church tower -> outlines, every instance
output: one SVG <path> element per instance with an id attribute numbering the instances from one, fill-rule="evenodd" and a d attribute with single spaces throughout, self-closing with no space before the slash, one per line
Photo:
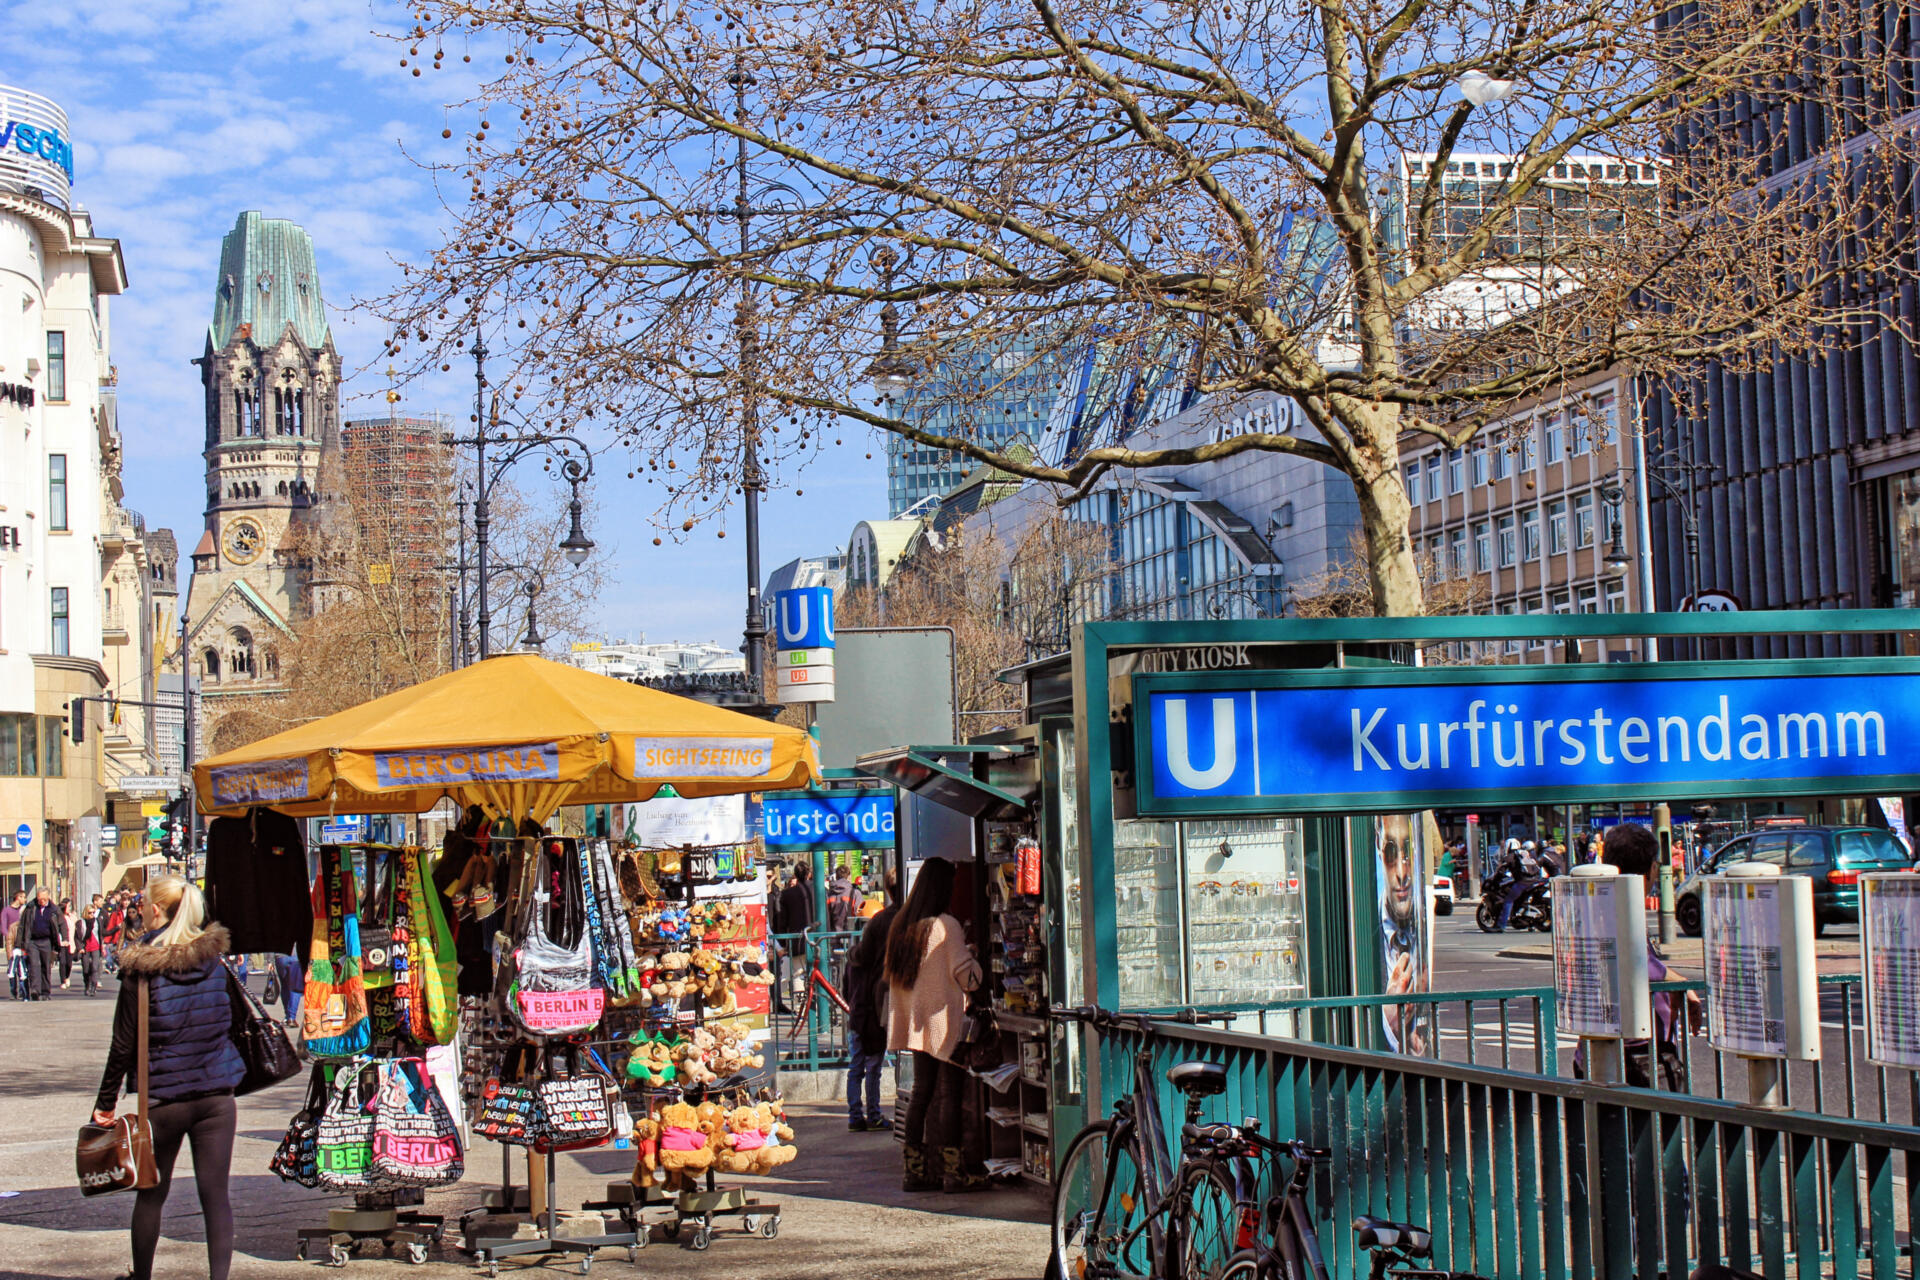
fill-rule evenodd
<path id="1" fill-rule="evenodd" d="M 199 365 L 205 393 L 206 526 L 192 554 L 192 578 L 187 601 L 187 662 L 201 682 L 207 722 L 219 719 L 219 703 L 239 695 L 271 694 L 281 688 L 279 651 L 296 621 L 317 606 L 315 564 L 327 561 L 329 481 L 339 466 L 339 361 L 331 338 L 311 236 L 295 223 L 246 211 L 223 239 L 212 317 Z M 217 726 L 211 737 L 198 731 L 200 754 L 223 748 Z"/>

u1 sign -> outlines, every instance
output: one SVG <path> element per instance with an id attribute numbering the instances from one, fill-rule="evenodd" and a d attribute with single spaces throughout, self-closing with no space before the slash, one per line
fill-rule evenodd
<path id="1" fill-rule="evenodd" d="M 1619 801 L 1669 797 L 1899 793 L 1920 788 L 1920 663 L 1902 659 L 1860 659 L 1831 675 L 1836 664 L 1776 663 L 1325 670 L 1135 677 L 1137 809 L 1143 814 L 1375 811 L 1508 803 Z"/>

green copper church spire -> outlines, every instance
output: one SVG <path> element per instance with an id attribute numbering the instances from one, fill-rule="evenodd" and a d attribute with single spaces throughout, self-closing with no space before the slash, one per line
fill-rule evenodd
<path id="1" fill-rule="evenodd" d="M 233 229 L 224 236 L 209 340 L 213 350 L 224 349 L 239 325 L 249 325 L 253 341 L 263 346 L 277 342 L 289 322 L 300 340 L 312 349 L 326 344 L 329 330 L 311 236 L 297 224 L 250 211 L 241 214 Z"/>

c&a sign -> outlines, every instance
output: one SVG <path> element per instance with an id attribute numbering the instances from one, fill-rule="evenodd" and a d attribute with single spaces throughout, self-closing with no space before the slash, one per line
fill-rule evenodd
<path id="1" fill-rule="evenodd" d="M 1920 788 L 1920 664 L 1906 659 L 1855 660 L 1843 674 L 1824 674 L 1804 663 L 1683 664 L 1257 672 L 1139 676 L 1135 680 L 1136 805 L 1141 814 L 1382 811 L 1538 801 L 1578 802 L 1831 793 L 1896 794 Z"/>

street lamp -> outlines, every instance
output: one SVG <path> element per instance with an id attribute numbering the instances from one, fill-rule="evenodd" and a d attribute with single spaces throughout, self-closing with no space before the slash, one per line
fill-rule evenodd
<path id="1" fill-rule="evenodd" d="M 525 585 L 525 591 L 527 598 L 527 614 L 526 629 L 522 646 L 525 651 L 538 653 L 545 644 L 545 637 L 540 634 L 536 616 L 536 598 L 544 583 L 536 573 Z"/>
<path id="2" fill-rule="evenodd" d="M 866 374 L 880 400 L 890 408 L 894 398 L 904 393 L 911 384 L 911 369 L 901 355 L 898 342 L 900 317 L 896 307 L 890 299 L 881 312 L 882 345 L 880 352 L 868 367 Z M 872 264 L 883 273 L 883 291 L 891 295 L 898 256 L 892 248 L 882 247 L 871 255 Z"/>
<path id="3" fill-rule="evenodd" d="M 1621 579 L 1634 567 L 1635 561 L 1624 545 L 1622 520 L 1621 516 L 1624 499 L 1624 491 L 1619 485 L 1610 483 L 1602 487 L 1600 494 L 1601 502 L 1611 510 L 1610 543 L 1602 565 L 1605 575 L 1612 579 Z"/>
<path id="4" fill-rule="evenodd" d="M 595 545 L 585 534 L 582 525 L 582 506 L 580 498 L 580 486 L 585 473 L 580 463 L 569 459 L 564 466 L 564 471 L 571 487 L 571 497 L 569 505 L 570 525 L 566 538 L 559 544 L 568 563 L 576 568 L 581 567 L 589 557 Z"/>

